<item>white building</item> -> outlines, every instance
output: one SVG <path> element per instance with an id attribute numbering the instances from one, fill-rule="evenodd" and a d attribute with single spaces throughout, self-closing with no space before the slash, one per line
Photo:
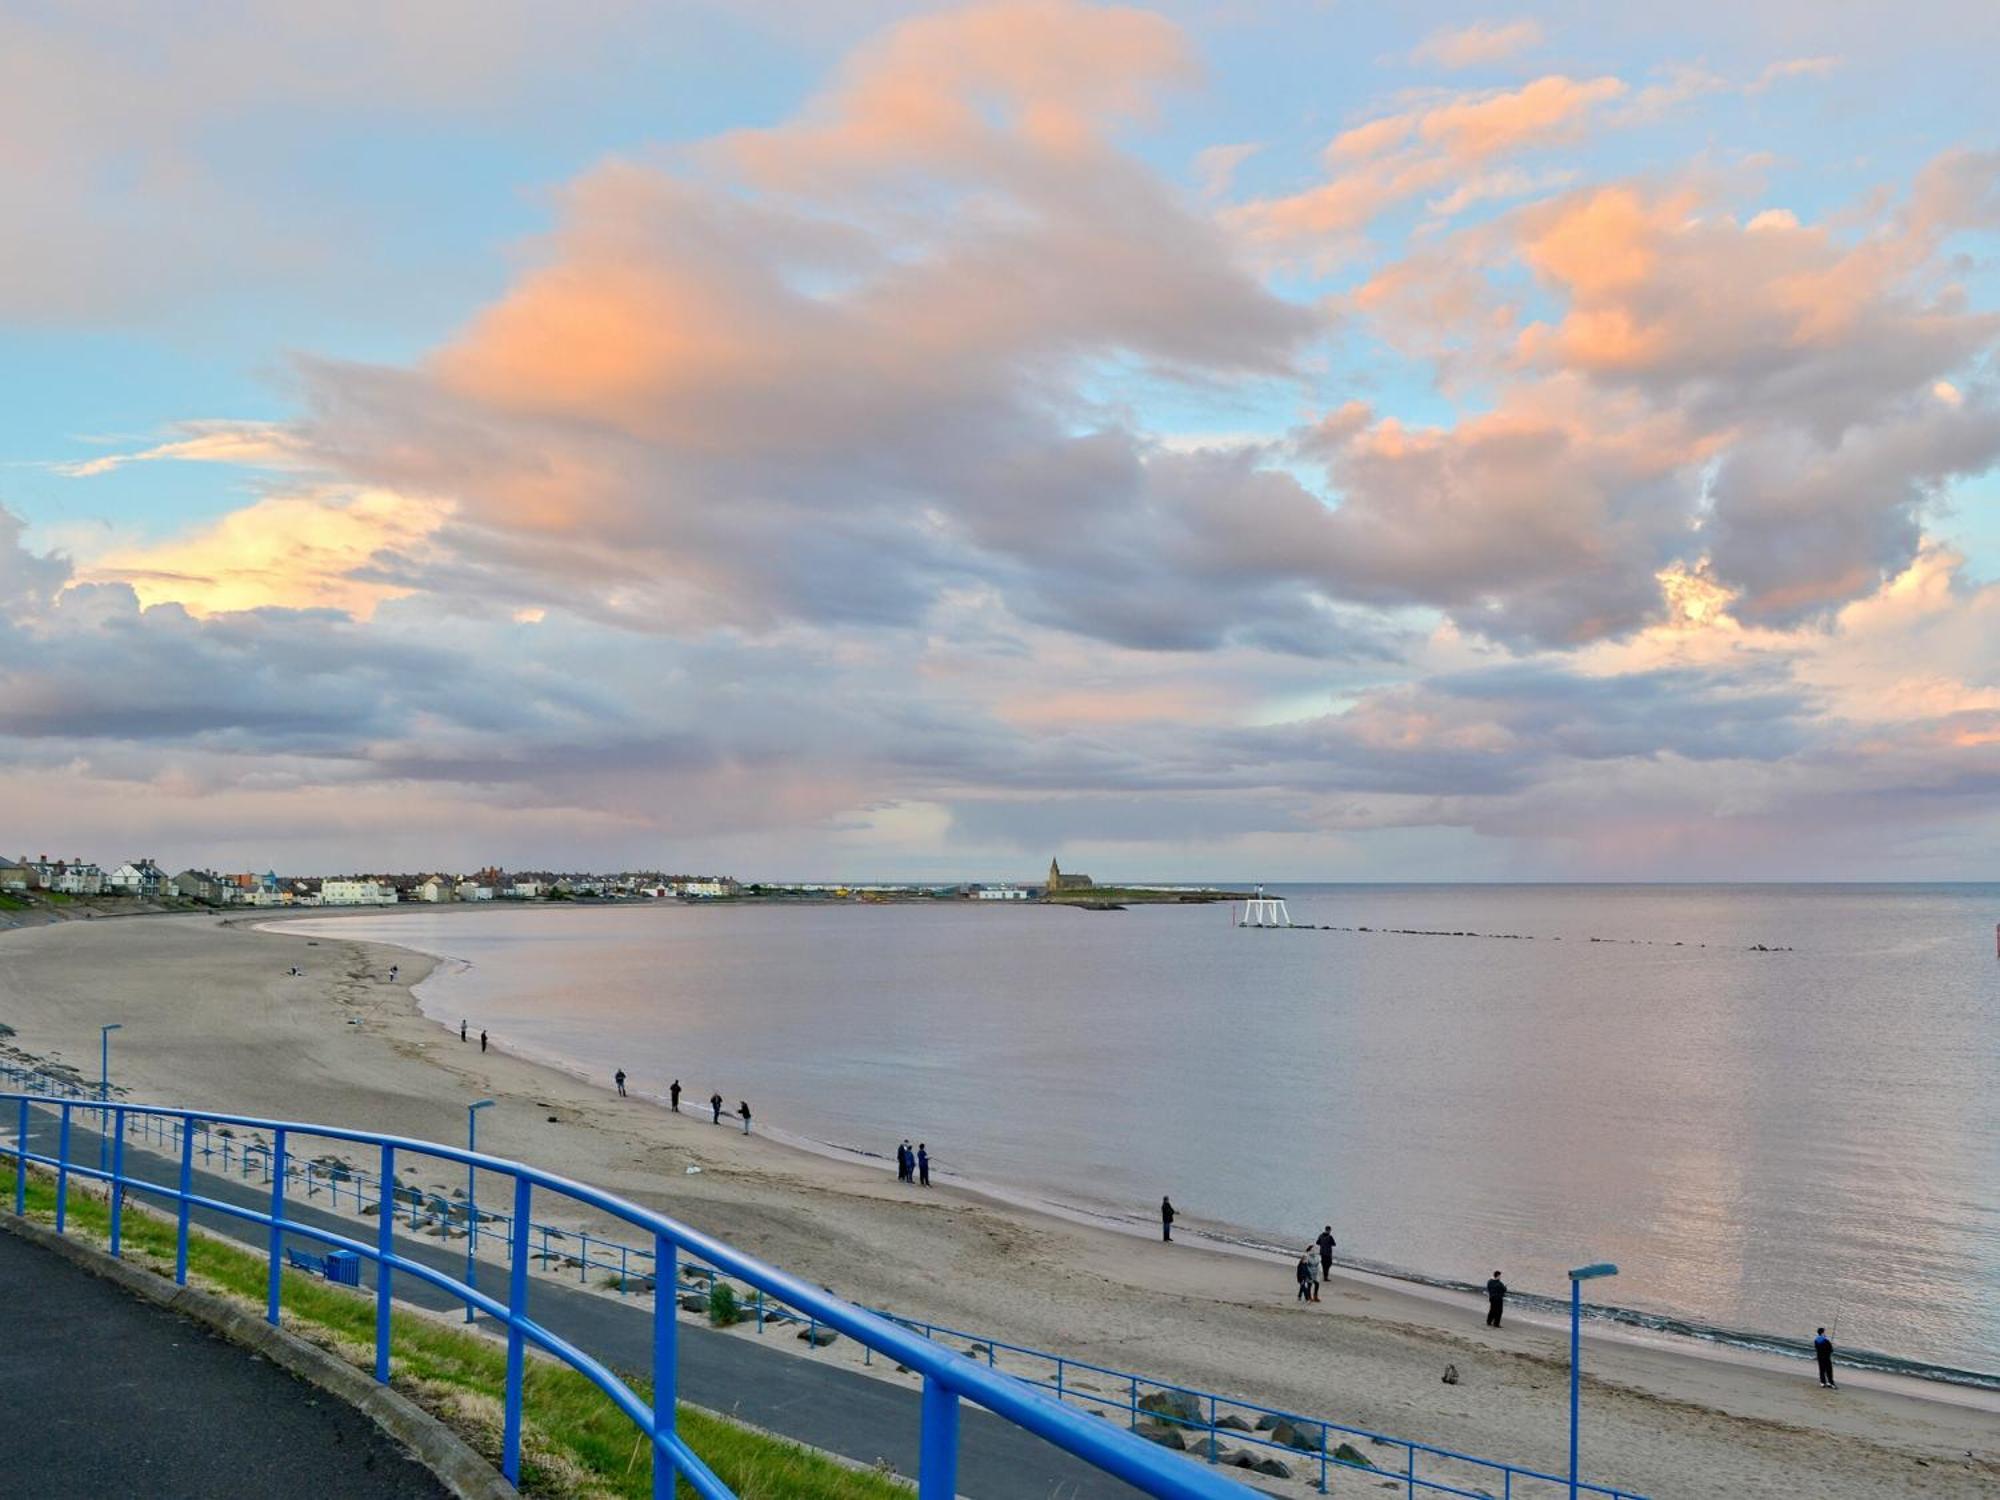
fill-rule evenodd
<path id="1" fill-rule="evenodd" d="M 321 905 L 360 905 L 395 904 L 398 898 L 394 886 L 370 879 L 328 879 L 321 883 Z"/>
<path id="2" fill-rule="evenodd" d="M 495 895 L 493 887 L 481 884 L 472 880 L 459 881 L 455 889 L 456 899 L 462 902 L 485 901 L 493 900 Z"/>
<path id="3" fill-rule="evenodd" d="M 104 872 L 95 864 L 79 861 L 71 861 L 59 870 L 50 889 L 63 894 L 92 896 L 100 894 L 104 888 Z"/>
<path id="4" fill-rule="evenodd" d="M 735 881 L 727 879 L 695 879 L 684 882 L 679 888 L 682 895 L 689 897 L 708 898 L 732 896 L 737 893 L 738 887 Z"/>
<path id="5" fill-rule="evenodd" d="M 426 903 L 448 903 L 455 899 L 454 883 L 444 877 L 435 875 L 420 882 L 415 889 L 416 900 Z"/>
<path id="6" fill-rule="evenodd" d="M 121 865 L 103 877 L 102 889 L 106 892 L 124 894 L 146 899 L 158 898 L 169 881 L 166 873 L 148 856 Z"/>
<path id="7" fill-rule="evenodd" d="M 975 889 L 972 893 L 973 899 L 993 901 L 998 900 L 1027 900 L 1029 893 L 1025 888 L 1008 885 L 986 886 Z"/>
<path id="8" fill-rule="evenodd" d="M 500 894 L 508 899 L 525 900 L 540 899 L 544 893 L 544 887 L 541 882 L 530 879 L 521 879 L 513 882 L 503 889 Z"/>

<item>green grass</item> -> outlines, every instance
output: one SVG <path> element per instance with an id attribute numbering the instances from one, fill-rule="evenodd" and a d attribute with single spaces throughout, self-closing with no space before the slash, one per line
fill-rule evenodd
<path id="1" fill-rule="evenodd" d="M 0 894 L 0 910 L 11 911 L 23 911 L 32 909 L 34 903 L 25 897 L 10 893 Z"/>
<path id="2" fill-rule="evenodd" d="M 634 1426 L 584 1375 L 552 1360 L 530 1359 L 525 1374 L 522 1494 L 564 1500 L 651 1496 L 649 1446 Z M 392 1315 L 392 1385 L 444 1420 L 498 1466 L 505 1369 L 504 1350 L 493 1342 L 401 1308 Z M 743 1500 L 910 1500 L 910 1487 L 886 1475 L 844 1467 L 819 1454 L 684 1405 L 679 1410 L 680 1435 Z M 288 1269 L 282 1279 L 283 1326 L 371 1370 L 375 1315 L 373 1299 Z M 190 1282 L 263 1309 L 268 1263 L 253 1251 L 195 1230 L 189 1240 Z M 124 1258 L 171 1274 L 175 1249 L 174 1227 L 129 1203 L 121 1226 Z M 109 1238 L 109 1205 L 94 1193 L 71 1189 L 66 1228 L 101 1243 Z M 27 1196 L 28 1218 L 52 1223 L 56 1201 L 53 1178 L 31 1168 Z M 0 1199 L 11 1209 L 14 1170 L 0 1166 Z M 650 1400 L 650 1382 L 625 1374 L 641 1400 Z M 677 1495 L 695 1493 L 682 1481 Z"/>

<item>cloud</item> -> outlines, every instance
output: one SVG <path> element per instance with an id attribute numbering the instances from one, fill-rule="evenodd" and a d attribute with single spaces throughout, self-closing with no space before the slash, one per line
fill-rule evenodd
<path id="1" fill-rule="evenodd" d="M 301 455 L 297 435 L 283 424 L 212 421 L 181 424 L 188 436 L 132 453 L 104 455 L 94 459 L 52 464 L 54 471 L 73 478 L 95 477 L 134 464 L 167 460 L 247 465 L 262 468 L 295 467 Z"/>
<path id="2" fill-rule="evenodd" d="M 1458 206 L 1495 194 L 1505 179 L 1485 170 L 1493 161 L 1577 140 L 1592 114 L 1627 91 L 1622 80 L 1608 76 L 1585 80 L 1552 73 L 1515 88 L 1445 94 L 1403 111 L 1376 116 L 1337 135 L 1322 153 L 1328 176 L 1324 182 L 1293 194 L 1241 203 L 1229 213 L 1229 222 L 1253 240 L 1276 243 L 1337 242 L 1364 229 L 1379 216 L 1414 197 L 1452 191 L 1471 177 L 1484 176 L 1485 190 L 1466 193 Z"/>
<path id="3" fill-rule="evenodd" d="M 441 503 L 380 491 L 274 495 L 232 512 L 190 537 L 133 548 L 119 548 L 92 559 L 78 574 L 80 582 L 127 584 L 142 606 L 171 602 L 198 616 L 267 608 L 331 609 L 365 620 L 381 602 L 410 592 L 387 579 L 394 556 L 418 547 L 443 523 L 449 508 Z"/>
<path id="4" fill-rule="evenodd" d="M 1411 63 L 1453 70 L 1490 66 L 1542 45 L 1543 35 L 1540 23 L 1532 19 L 1522 19 L 1506 23 L 1490 22 L 1475 23 L 1461 28 L 1447 28 L 1432 33 L 1409 54 Z"/>

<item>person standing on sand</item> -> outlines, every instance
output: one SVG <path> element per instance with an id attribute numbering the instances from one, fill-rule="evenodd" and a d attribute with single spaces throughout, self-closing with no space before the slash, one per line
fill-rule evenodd
<path id="1" fill-rule="evenodd" d="M 748 1137 L 751 1133 L 751 1127 L 752 1113 L 746 1101 L 740 1101 L 737 1113 L 741 1117 L 743 1134 Z"/>
<path id="2" fill-rule="evenodd" d="M 627 1097 L 626 1084 L 626 1075 L 621 1068 L 614 1073 L 614 1080 L 618 1097 Z"/>
<path id="3" fill-rule="evenodd" d="M 397 980 L 399 969 L 399 965 L 392 964 L 389 974 L 390 983 L 394 984 Z"/>
<path id="4" fill-rule="evenodd" d="M 1813 1349 L 1817 1365 L 1820 1385 L 1828 1389 L 1838 1389 L 1833 1376 L 1833 1346 L 1824 1327 L 1819 1327 L 1813 1342 Z"/>
<path id="5" fill-rule="evenodd" d="M 482 1053 L 486 1052 L 488 1048 L 488 1032 L 482 1028 L 480 1043 Z"/>
<path id="6" fill-rule="evenodd" d="M 1312 1272 L 1310 1250 L 1301 1253 L 1295 1268 L 1295 1273 L 1297 1284 L 1297 1300 L 1301 1302 L 1311 1302 Z"/>
<path id="7" fill-rule="evenodd" d="M 1325 1226 L 1315 1242 L 1318 1248 L 1322 1274 L 1321 1281 L 1330 1280 L 1332 1261 L 1332 1253 L 1337 1243 L 1333 1235 L 1329 1224 Z"/>
<path id="8" fill-rule="evenodd" d="M 930 1184 L 930 1161 L 926 1145 L 920 1142 L 917 1148 L 916 1156 L 919 1184 L 928 1188 Z"/>
<path id="9" fill-rule="evenodd" d="M 721 1094 L 717 1092 L 711 1095 L 712 1123 L 719 1124 L 723 1101 Z"/>
<path id="10" fill-rule="evenodd" d="M 1490 1302 L 1485 1325 L 1494 1328 L 1501 1328 L 1505 1301 L 1508 1291 L 1499 1271 L 1495 1270 L 1485 1287 Z"/>
<path id="11" fill-rule="evenodd" d="M 468 1021 L 462 1018 L 461 1027 L 461 1042 L 465 1042 L 469 1040 L 468 1033 Z"/>
<path id="12" fill-rule="evenodd" d="M 670 1107 L 673 1112 L 678 1113 L 679 1103 L 682 1087 L 680 1081 L 676 1078 L 670 1086 Z"/>
<path id="13" fill-rule="evenodd" d="M 899 1145 L 897 1152 L 898 1174 L 899 1182 L 908 1183 L 912 1181 L 914 1174 L 914 1159 L 910 1142 L 905 1138 Z"/>
<path id="14" fill-rule="evenodd" d="M 1176 1212 L 1168 1196 L 1163 1195 L 1161 1206 L 1161 1218 L 1163 1234 L 1163 1242 L 1172 1242 L 1172 1227 L 1176 1216 Z"/>

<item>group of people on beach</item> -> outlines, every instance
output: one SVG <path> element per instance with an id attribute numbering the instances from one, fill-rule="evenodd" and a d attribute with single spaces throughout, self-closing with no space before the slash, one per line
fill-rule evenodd
<path id="1" fill-rule="evenodd" d="M 1295 1268 L 1298 1301 L 1317 1303 L 1322 1299 L 1320 1293 L 1323 1282 L 1330 1280 L 1333 1250 L 1337 1244 L 1329 1223 L 1321 1232 L 1302 1252 Z"/>
<path id="2" fill-rule="evenodd" d="M 461 1042 L 469 1042 L 469 1022 L 462 1018 L 460 1032 Z M 488 1050 L 489 1040 L 487 1031 L 482 1029 L 479 1039 L 480 1050 L 483 1054 Z"/>
<path id="3" fill-rule="evenodd" d="M 733 1114 L 740 1120 L 743 1134 L 751 1134 L 752 1111 L 746 1100 L 741 1100 Z M 672 1082 L 668 1090 L 670 1111 L 679 1114 L 683 1085 L 677 1077 Z M 713 1124 L 720 1124 L 723 1113 L 724 1099 L 719 1091 L 712 1094 L 709 1100 Z M 622 1067 L 614 1071 L 613 1080 L 617 1096 L 621 1098 L 629 1097 L 627 1091 L 627 1076 Z"/>
<path id="4" fill-rule="evenodd" d="M 930 1160 L 926 1143 L 920 1142 L 913 1148 L 906 1137 L 897 1148 L 898 1181 L 930 1187 Z"/>

